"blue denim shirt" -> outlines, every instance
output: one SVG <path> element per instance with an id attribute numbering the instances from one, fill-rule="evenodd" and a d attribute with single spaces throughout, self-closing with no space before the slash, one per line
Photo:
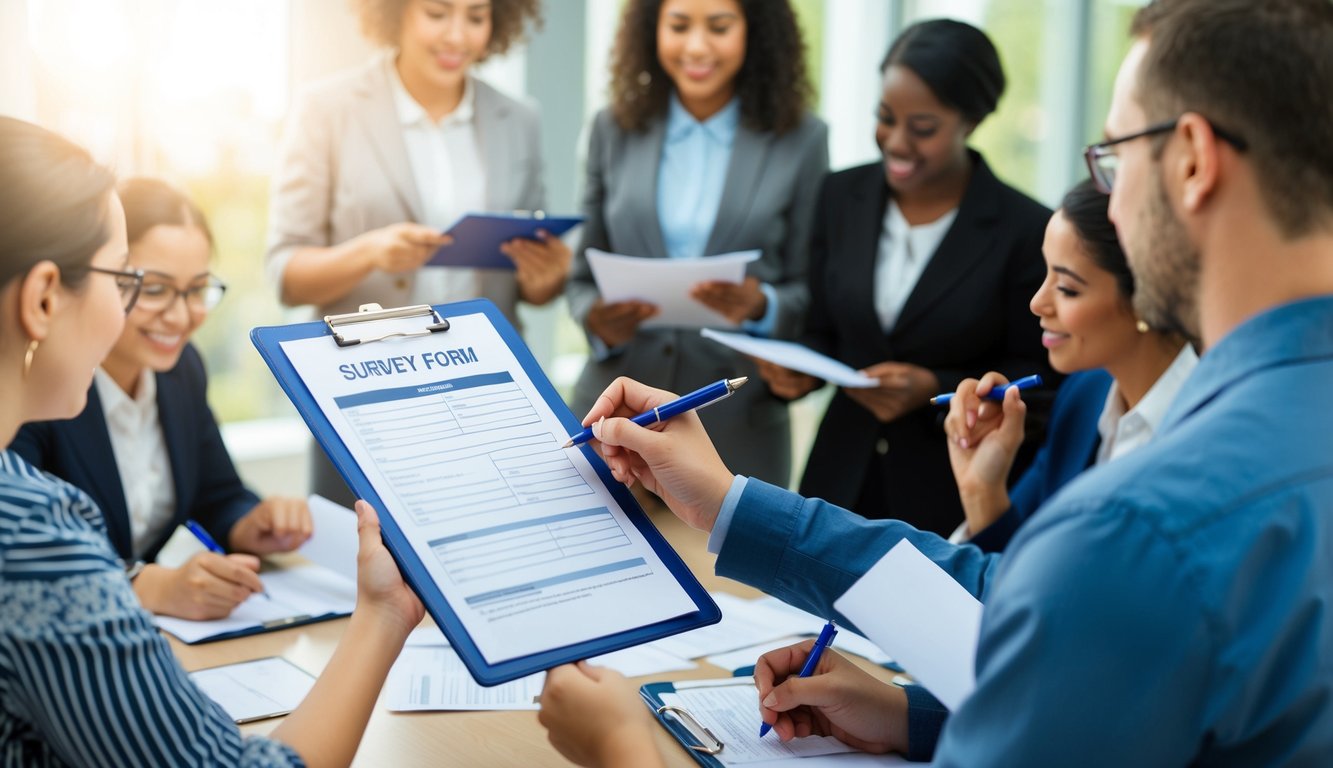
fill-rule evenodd
<path id="1" fill-rule="evenodd" d="M 934 759 L 938 765 L 1326 765 L 1333 754 L 1333 533 L 1333 409 L 1327 405 L 1333 378 L 1333 296 L 1285 304 L 1246 321 L 1204 355 L 1149 446 L 1083 474 L 1058 493 L 1016 536 L 1002 560 L 968 545 L 956 546 L 896 521 L 867 521 L 818 500 L 807 500 L 756 481 L 738 482 L 710 542 L 721 551 L 716 570 L 820 614 L 833 615 L 832 602 L 897 541 L 906 537 L 986 603 L 976 664 L 977 690 L 947 720 Z M 926 757 L 928 745 L 913 743 L 914 757 Z"/>

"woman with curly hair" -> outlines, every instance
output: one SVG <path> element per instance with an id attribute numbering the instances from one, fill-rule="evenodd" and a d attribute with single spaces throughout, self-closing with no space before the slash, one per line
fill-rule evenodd
<path id="1" fill-rule="evenodd" d="M 313 85 L 300 96 L 290 119 L 272 190 L 267 271 L 285 305 L 315 305 L 318 315 L 353 312 L 366 301 L 392 306 L 489 297 L 513 321 L 518 300 L 541 305 L 560 295 L 572 255 L 559 238 L 511 241 L 503 247 L 516 269 L 478 269 L 425 266 L 434 251 L 449 240 L 440 233 L 468 211 L 541 210 L 545 201 L 538 114 L 531 106 L 501 93 L 471 73 L 474 64 L 506 51 L 522 37 L 528 24 L 540 24 L 540 0 L 354 0 L 366 37 L 386 49 L 366 64 Z M 349 504 L 352 498 L 328 461 L 317 454 L 313 465 L 316 491 Z"/>
<path id="2" fill-rule="evenodd" d="M 826 126 L 808 112 L 809 91 L 801 34 L 787 0 L 632 0 L 626 4 L 612 56 L 611 106 L 594 118 L 587 157 L 583 237 L 567 289 L 572 311 L 595 349 L 576 386 L 574 411 L 584 413 L 615 376 L 627 376 L 675 391 L 689 391 L 711 381 L 743 375 L 757 378 L 723 406 L 702 413 L 729 466 L 785 486 L 791 473 L 788 406 L 760 384 L 752 361 L 689 330 L 639 327 L 656 309 L 640 301 L 607 303 L 599 297 L 584 253 L 591 247 L 644 258 L 691 258 L 754 248 L 763 252 L 741 283 L 705 283 L 695 287 L 692 298 L 735 321 L 752 334 L 790 339 L 807 309 L 807 248 L 814 202 L 828 163 Z"/>

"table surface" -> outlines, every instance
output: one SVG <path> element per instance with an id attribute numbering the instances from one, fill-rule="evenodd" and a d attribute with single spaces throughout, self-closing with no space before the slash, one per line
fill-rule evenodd
<path id="1" fill-rule="evenodd" d="M 534 711 L 390 713 L 382 694 L 369 722 L 354 764 L 358 766 L 571 766 L 548 743 Z M 186 645 L 168 636 L 174 651 L 187 671 L 271 656 L 283 656 L 312 673 L 324 669 L 347 623 L 347 618 L 280 631 L 194 646 Z M 651 519 L 709 591 L 730 593 L 747 599 L 762 596 L 760 591 L 714 574 L 714 556 L 706 551 L 706 535 L 685 526 L 667 510 L 660 508 L 650 511 Z M 699 660 L 696 669 L 635 678 L 636 684 L 664 680 L 704 679 L 729 676 L 729 672 Z M 694 766 L 694 760 L 662 729 L 657 729 L 657 739 L 669 766 Z M 244 733 L 268 733 L 282 720 L 277 718 L 241 726 Z M 893 674 L 864 660 L 857 660 L 880 679 L 888 680 Z"/>

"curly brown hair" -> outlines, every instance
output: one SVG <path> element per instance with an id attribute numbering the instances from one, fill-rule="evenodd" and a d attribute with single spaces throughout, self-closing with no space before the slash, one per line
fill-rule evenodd
<path id="1" fill-rule="evenodd" d="M 492 32 L 484 57 L 506 52 L 512 45 L 523 39 L 525 32 L 525 22 L 531 21 L 533 27 L 538 28 L 542 25 L 541 0 L 491 0 Z M 401 24 L 405 9 L 411 0 L 350 0 L 359 18 L 363 34 L 373 43 L 391 47 L 397 46 L 401 36 Z"/>
<path id="2" fill-rule="evenodd" d="M 782 133 L 797 126 L 803 117 L 813 92 L 806 69 L 805 58 L 806 47 L 793 10 L 787 0 L 737 0 L 746 21 L 746 58 L 735 78 L 742 121 L 754 130 Z M 657 30 L 663 0 L 628 0 L 619 26 L 611 58 L 611 110 L 618 124 L 626 130 L 639 131 L 646 129 L 650 121 L 665 114 L 673 87 L 657 56 Z"/>

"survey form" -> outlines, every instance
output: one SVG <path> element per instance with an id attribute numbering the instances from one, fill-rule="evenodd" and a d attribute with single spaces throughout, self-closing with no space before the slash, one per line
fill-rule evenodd
<path id="1" fill-rule="evenodd" d="M 487 316 L 479 312 L 448 317 L 450 329 L 442 333 L 339 348 L 327 336 L 282 340 L 281 350 L 300 374 L 309 395 L 358 465 L 488 665 L 630 630 L 697 612 L 698 607 L 619 505 L 582 451 L 560 449 L 569 433 Z"/>

